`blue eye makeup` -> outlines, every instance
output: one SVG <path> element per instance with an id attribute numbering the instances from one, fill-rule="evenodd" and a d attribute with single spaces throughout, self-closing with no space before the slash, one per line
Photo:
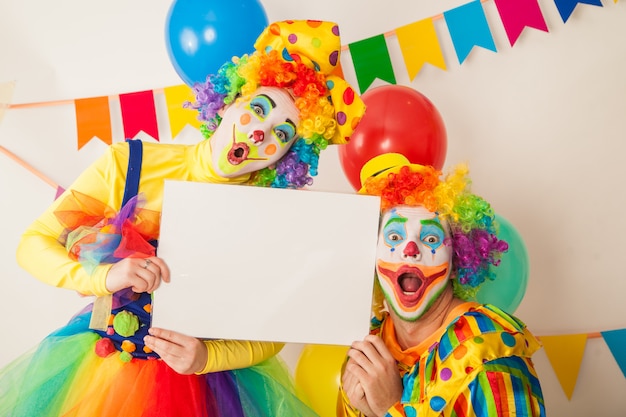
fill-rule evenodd
<path id="1" fill-rule="evenodd" d="M 269 97 L 265 95 L 259 95 L 250 100 L 249 109 L 261 120 L 267 117 L 270 113 L 272 109 L 276 107 L 275 102 Z"/>
<path id="2" fill-rule="evenodd" d="M 405 240 L 407 235 L 405 224 L 407 220 L 406 218 L 398 217 L 392 217 L 385 225 L 383 229 L 383 236 L 385 240 L 385 243 L 393 249 Z"/>
<path id="3" fill-rule="evenodd" d="M 430 247 L 433 252 L 442 245 L 445 237 L 445 234 L 442 225 L 438 221 L 432 220 L 423 220 L 422 223 L 422 227 L 420 233 L 420 240 L 426 245 Z"/>
<path id="4" fill-rule="evenodd" d="M 281 143 L 287 143 L 291 141 L 296 135 L 296 128 L 294 124 L 289 119 L 288 121 L 277 126 L 273 129 L 274 134 Z"/>

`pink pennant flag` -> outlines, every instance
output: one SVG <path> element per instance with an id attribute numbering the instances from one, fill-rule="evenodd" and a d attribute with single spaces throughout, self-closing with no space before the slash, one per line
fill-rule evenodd
<path id="1" fill-rule="evenodd" d="M 513 46 L 519 37 L 525 27 L 529 27 L 548 32 L 548 29 L 537 0 L 494 0 L 499 13 L 511 46 Z"/>
<path id="2" fill-rule="evenodd" d="M 153 90 L 138 92 L 123 94 L 119 95 L 120 104 L 124 129 L 124 134 L 126 139 L 134 138 L 141 130 L 159 142 L 158 128 Z"/>
<path id="3" fill-rule="evenodd" d="M 59 198 L 63 193 L 65 190 L 66 189 L 60 186 L 57 186 L 56 192 L 55 195 L 55 200 Z"/>

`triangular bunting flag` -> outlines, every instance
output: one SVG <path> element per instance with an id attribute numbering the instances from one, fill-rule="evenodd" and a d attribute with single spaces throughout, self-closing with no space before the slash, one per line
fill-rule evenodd
<path id="1" fill-rule="evenodd" d="M 537 0 L 494 0 L 499 13 L 511 46 L 513 46 L 521 33 L 525 27 L 529 27 L 549 32 Z"/>
<path id="2" fill-rule="evenodd" d="M 354 66 L 356 76 L 358 81 L 360 92 L 363 93 L 372 83 L 377 78 L 392 84 L 396 84 L 396 80 L 384 35 L 383 34 L 349 44 L 349 48 Z"/>
<path id="3" fill-rule="evenodd" d="M 125 139 L 134 138 L 139 131 L 143 131 L 158 141 L 159 139 L 158 129 L 153 90 L 138 92 L 123 94 L 119 95 Z"/>
<path id="4" fill-rule="evenodd" d="M 430 63 L 446 71 L 446 66 L 441 48 L 436 33 L 434 24 L 432 18 L 428 18 L 396 29 L 395 32 L 404 60 L 411 81 L 415 78 L 425 63 Z"/>
<path id="5" fill-rule="evenodd" d="M 603 7 L 601 0 L 554 0 L 554 2 L 564 23 L 568 20 L 578 3 L 593 5 Z"/>
<path id="6" fill-rule="evenodd" d="M 105 143 L 110 145 L 112 142 L 112 133 L 109 103 L 108 97 L 93 97 L 95 98 L 77 99 L 74 101 L 76 114 L 77 136 L 77 149 L 79 150 L 95 136 Z"/>
<path id="7" fill-rule="evenodd" d="M 570 399 L 574 390 L 583 356 L 588 335 L 586 334 L 575 334 L 571 335 L 551 336 L 542 336 L 540 340 L 559 381 L 562 388 L 568 399 Z"/>
<path id="8" fill-rule="evenodd" d="M 55 195 L 55 200 L 59 198 L 63 193 L 65 190 L 66 189 L 60 186 L 57 186 L 56 192 Z"/>
<path id="9" fill-rule="evenodd" d="M 8 107 L 12 99 L 15 86 L 15 80 L 10 82 L 2 83 L 0 85 L 0 122 L 1 122 Z"/>
<path id="10" fill-rule="evenodd" d="M 626 376 L 626 329 L 620 329 L 622 330 L 605 331 L 601 333 L 604 339 L 612 353 L 625 378 Z"/>
<path id="11" fill-rule="evenodd" d="M 164 88 L 164 93 L 170 125 L 171 135 L 174 139 L 187 124 L 199 129 L 202 122 L 198 118 L 198 111 L 196 110 L 184 107 L 184 103 L 196 101 L 192 89 L 185 84 L 176 86 Z"/>
<path id="12" fill-rule="evenodd" d="M 443 13 L 460 65 L 462 64 L 471 51 L 474 46 L 482 47 L 497 52 L 495 44 L 489 28 L 485 14 L 480 0 L 476 0 Z"/>

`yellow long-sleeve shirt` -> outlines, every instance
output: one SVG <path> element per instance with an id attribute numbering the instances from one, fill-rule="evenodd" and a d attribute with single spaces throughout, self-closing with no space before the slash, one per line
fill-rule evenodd
<path id="1" fill-rule="evenodd" d="M 82 294 L 99 296 L 110 294 L 104 283 L 111 264 L 98 265 L 90 275 L 77 261 L 70 258 L 66 249 L 59 239 L 65 229 L 56 216 L 55 211 L 66 196 L 74 190 L 95 199 L 116 210 L 120 208 L 123 197 L 129 158 L 129 145 L 121 141 L 110 146 L 106 152 L 80 175 L 68 189 L 31 224 L 23 234 L 16 252 L 18 264 L 36 278 L 45 283 L 58 287 L 74 290 Z M 164 180 L 173 180 L 240 184 L 248 181 L 249 175 L 233 178 L 222 178 L 210 166 L 210 141 L 203 141 L 193 145 L 143 143 L 143 158 L 138 192 L 145 198 L 144 208 L 160 213 L 162 208 Z M 209 350 L 209 359 L 203 373 L 242 368 L 256 364 L 278 353 L 284 344 L 275 343 L 214 340 L 205 342 Z"/>

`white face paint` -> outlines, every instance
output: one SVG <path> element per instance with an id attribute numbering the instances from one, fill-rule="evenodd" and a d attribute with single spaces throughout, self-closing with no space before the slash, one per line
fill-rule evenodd
<path id="1" fill-rule="evenodd" d="M 379 232 L 376 266 L 378 279 L 388 304 L 401 319 L 408 321 L 415 321 L 423 315 L 443 291 L 449 279 L 452 255 L 452 248 L 444 244 L 444 239 L 449 236 L 448 225 L 441 222 L 437 215 L 421 206 L 408 206 L 400 205 L 388 210 L 383 215 Z"/>
<path id="2" fill-rule="evenodd" d="M 218 174 L 226 178 L 233 177 L 260 170 L 275 163 L 284 156 L 297 137 L 296 128 L 299 121 L 299 113 L 291 96 L 285 89 L 274 87 L 259 87 L 248 100 L 238 100 L 224 110 L 222 121 L 211 138 L 212 156 L 213 167 Z"/>

